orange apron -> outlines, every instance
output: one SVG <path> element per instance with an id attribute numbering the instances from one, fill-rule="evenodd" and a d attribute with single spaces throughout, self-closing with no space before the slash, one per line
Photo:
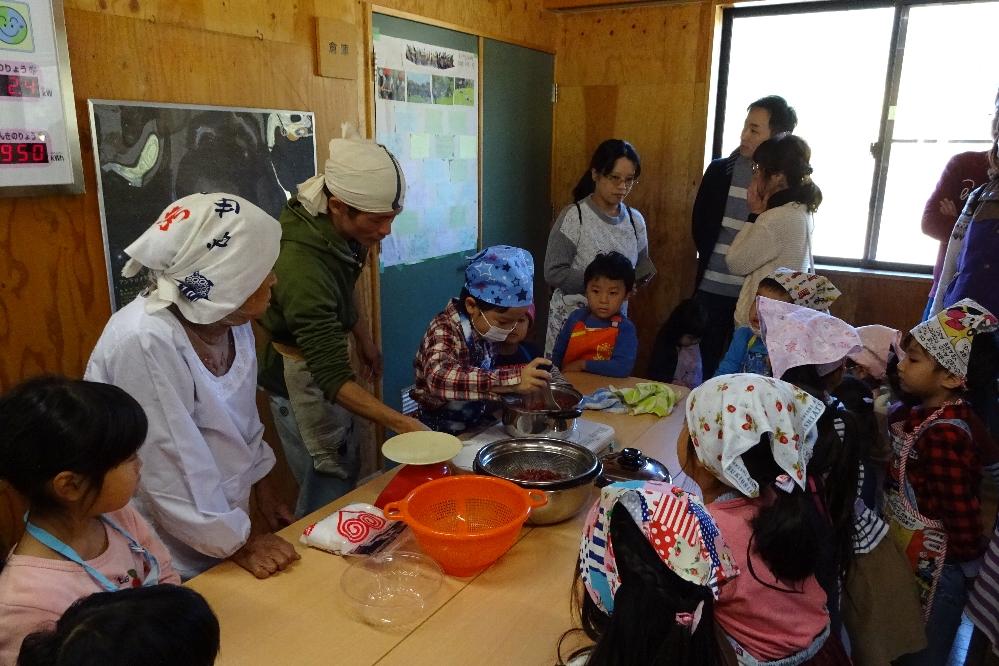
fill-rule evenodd
<path id="1" fill-rule="evenodd" d="M 563 360 L 563 364 L 567 364 L 576 360 L 595 361 L 611 360 L 619 331 L 619 324 L 622 318 L 619 314 L 611 318 L 611 327 L 591 328 L 586 327 L 584 321 L 577 322 L 572 329 L 566 351 Z"/>

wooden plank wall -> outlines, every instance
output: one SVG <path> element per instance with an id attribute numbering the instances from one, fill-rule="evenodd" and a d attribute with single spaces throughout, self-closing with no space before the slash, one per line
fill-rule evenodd
<path id="1" fill-rule="evenodd" d="M 570 190 L 587 166 L 592 151 L 604 138 L 625 138 L 634 143 L 644 163 L 641 178 L 627 201 L 643 212 L 649 224 L 650 252 L 660 274 L 647 290 L 637 296 L 630 312 L 639 330 L 640 352 L 636 373 L 643 372 L 656 331 L 678 302 L 691 294 L 695 272 L 695 252 L 690 234 L 690 211 L 705 165 L 705 138 L 714 83 L 711 76 L 718 3 L 707 0 L 697 3 L 646 6 L 560 14 L 564 24 L 557 50 L 556 76 L 559 92 L 555 110 L 553 197 L 556 211 L 571 199 Z M 834 279 L 845 294 L 838 309 L 842 316 L 859 324 L 879 322 L 898 327 L 911 326 L 923 309 L 928 284 L 925 280 L 839 274 Z"/>
<path id="2" fill-rule="evenodd" d="M 553 167 L 553 198 L 557 208 L 571 200 L 571 189 L 588 165 L 593 150 L 603 140 L 614 137 L 632 141 L 643 160 L 640 181 L 626 201 L 644 213 L 649 229 L 650 253 L 660 273 L 653 283 L 634 299 L 630 313 L 640 331 L 640 360 L 635 372 L 643 372 L 650 345 L 660 324 L 681 299 L 690 295 L 693 288 L 695 253 L 689 229 L 690 207 L 702 174 L 714 13 L 709 3 L 562 14 L 563 34 L 557 50 L 556 73 L 558 92 L 555 115 L 555 163 Z"/>
<path id="3" fill-rule="evenodd" d="M 0 379 L 0 391 L 41 372 L 81 376 L 91 350 L 110 314 L 106 272 L 86 99 L 98 98 L 248 107 L 307 109 L 316 111 L 318 159 L 321 165 L 329 142 L 344 120 L 366 125 L 362 66 L 359 62 L 357 82 L 315 76 L 314 16 L 324 16 L 356 24 L 360 36 L 367 5 L 357 0 L 300 0 L 282 3 L 263 0 L 65 0 L 65 13 L 87 192 L 77 196 L 0 199 Z M 541 0 L 383 0 L 379 5 L 516 42 L 554 48 L 558 17 L 541 9 Z M 377 330 L 377 310 L 372 311 L 372 277 L 369 269 L 361 286 L 369 321 Z"/>

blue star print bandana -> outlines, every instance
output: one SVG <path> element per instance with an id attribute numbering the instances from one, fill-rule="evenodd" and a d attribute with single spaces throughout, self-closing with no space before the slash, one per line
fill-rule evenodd
<path id="1" fill-rule="evenodd" d="M 278 255 L 281 233 L 280 223 L 248 200 L 226 193 L 188 195 L 167 206 L 156 221 L 124 251 L 130 258 L 122 270 L 123 277 L 134 277 L 145 267 L 155 285 L 146 295 L 145 311 L 152 313 L 175 304 L 187 320 L 199 324 L 215 323 L 237 310 L 261 284 L 273 267 Z"/>
<path id="2" fill-rule="evenodd" d="M 622 503 L 666 567 L 683 579 L 698 585 L 711 588 L 716 599 L 722 583 L 740 573 L 713 519 L 697 497 L 671 484 L 647 481 L 630 481 L 611 484 L 602 489 L 600 499 L 588 513 L 581 542 L 579 562 L 582 580 L 591 600 L 608 615 L 614 611 L 614 597 L 621 583 L 610 535 L 609 521 L 614 505 Z"/>
<path id="3" fill-rule="evenodd" d="M 501 307 L 525 307 L 533 304 L 533 289 L 534 263 L 531 254 L 523 249 L 505 245 L 499 245 L 486 248 L 471 258 L 465 270 L 465 286 L 471 295 L 493 305 Z"/>

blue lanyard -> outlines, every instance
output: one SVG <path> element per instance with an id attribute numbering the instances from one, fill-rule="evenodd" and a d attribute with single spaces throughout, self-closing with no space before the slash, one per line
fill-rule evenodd
<path id="1" fill-rule="evenodd" d="M 30 522 L 26 513 L 24 517 L 26 531 L 39 542 L 71 561 L 79 565 L 106 591 L 118 591 L 120 587 L 111 582 L 108 578 L 81 558 L 78 553 L 62 541 L 47 531 Z M 150 571 L 141 584 L 145 587 L 159 584 L 159 563 L 155 556 L 140 544 L 128 533 L 102 514 L 100 520 L 124 537 L 132 551 L 142 555 Z"/>

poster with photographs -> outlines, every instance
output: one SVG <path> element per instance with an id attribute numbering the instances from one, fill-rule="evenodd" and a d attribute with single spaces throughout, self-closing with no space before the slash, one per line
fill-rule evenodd
<path id="1" fill-rule="evenodd" d="M 90 100 L 91 123 L 112 307 L 115 311 L 128 304 L 145 285 L 144 274 L 126 279 L 120 275 L 127 258 L 123 250 L 143 233 L 172 201 L 196 192 L 227 192 L 246 198 L 276 218 L 299 184 L 316 173 L 314 118 L 312 112 L 94 100 Z"/>
<path id="2" fill-rule="evenodd" d="M 406 175 L 408 186 L 404 210 L 394 221 L 392 234 L 381 242 L 381 262 L 383 266 L 415 263 L 435 257 L 475 249 L 478 238 L 478 123 L 477 94 L 478 58 L 476 54 L 377 34 L 374 41 L 376 69 L 375 90 L 376 139 L 396 155 Z"/>

